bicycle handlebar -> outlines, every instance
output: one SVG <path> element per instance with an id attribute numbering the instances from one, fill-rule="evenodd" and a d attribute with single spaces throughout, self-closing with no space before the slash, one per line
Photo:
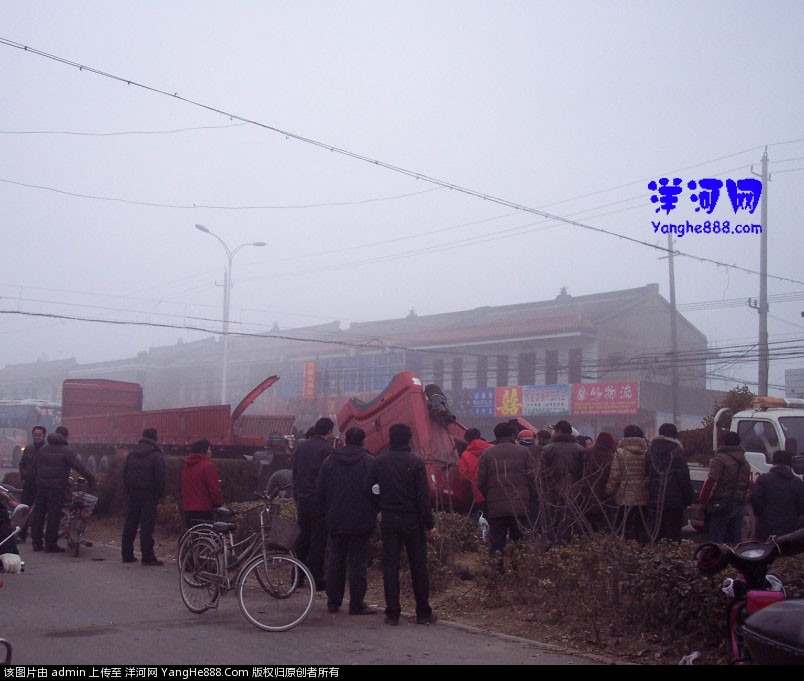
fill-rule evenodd
<path id="1" fill-rule="evenodd" d="M 275 500 L 280 494 L 280 493 L 284 491 L 292 488 L 292 484 L 287 484 L 285 485 L 277 486 L 272 493 L 256 491 L 254 494 L 256 499 L 259 499 L 268 502 Z"/>

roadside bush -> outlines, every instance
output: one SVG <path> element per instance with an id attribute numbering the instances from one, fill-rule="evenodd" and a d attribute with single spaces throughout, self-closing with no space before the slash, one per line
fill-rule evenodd
<path id="1" fill-rule="evenodd" d="M 444 589 L 450 579 L 474 582 L 458 599 L 469 593 L 472 604 L 454 602 L 455 608 L 487 609 L 496 613 L 505 612 L 509 622 L 538 625 L 563 632 L 568 641 L 598 646 L 605 653 L 619 641 L 648 642 L 663 651 L 662 655 L 677 659 L 694 649 L 706 654 L 711 662 L 721 662 L 725 644 L 724 613 L 726 601 L 720 590 L 722 580 L 734 572 L 728 569 L 713 577 L 703 577 L 693 566 L 693 553 L 698 544 L 665 542 L 645 546 L 607 534 L 591 534 L 566 543 L 550 546 L 536 537 L 505 548 L 504 574 L 499 574 L 497 561 L 489 556 L 487 543 L 467 541 L 466 517 L 438 513 L 437 522 L 442 539 L 430 548 L 430 571 L 434 594 Z M 804 556 L 778 559 L 771 569 L 785 583 L 788 598 L 804 598 Z M 444 546 L 462 550 L 445 550 Z"/>

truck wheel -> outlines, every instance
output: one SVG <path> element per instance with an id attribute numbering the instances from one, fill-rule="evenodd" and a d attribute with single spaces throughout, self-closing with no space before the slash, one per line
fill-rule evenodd
<path id="1" fill-rule="evenodd" d="M 98 470 L 97 461 L 95 455 L 87 455 L 85 458 L 84 464 L 87 468 L 93 475 L 97 475 L 97 468 Z"/>
<path id="2" fill-rule="evenodd" d="M 98 468 L 97 472 L 101 474 L 108 473 L 109 469 L 109 457 L 110 456 L 106 455 L 101 456 L 98 464 Z"/>

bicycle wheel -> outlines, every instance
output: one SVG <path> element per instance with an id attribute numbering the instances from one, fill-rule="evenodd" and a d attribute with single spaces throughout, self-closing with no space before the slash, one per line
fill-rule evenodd
<path id="1" fill-rule="evenodd" d="M 304 578 L 304 574 L 300 569 L 296 568 L 294 573 L 292 579 L 280 580 L 273 584 L 270 580 L 271 576 L 269 571 L 263 571 L 256 574 L 256 580 L 263 590 L 269 593 L 276 598 L 282 599 L 291 596 L 297 587 L 301 586 Z M 288 555 L 292 558 L 298 560 L 295 555 L 280 547 L 271 547 L 270 545 L 268 550 L 271 555 L 279 554 Z"/>
<path id="2" fill-rule="evenodd" d="M 177 568 L 181 571 L 185 551 L 194 540 L 201 537 L 217 540 L 219 536 L 212 529 L 212 523 L 199 523 L 185 531 L 181 536 L 178 543 L 177 560 Z"/>
<path id="3" fill-rule="evenodd" d="M 240 608 L 247 620 L 260 629 L 267 631 L 286 631 L 300 624 L 309 614 L 315 602 L 315 583 L 310 572 L 303 563 L 286 554 L 270 554 L 266 557 L 258 555 L 246 564 L 239 574 L 237 582 L 237 595 Z"/>
<path id="4" fill-rule="evenodd" d="M 185 606 L 192 612 L 199 614 L 204 612 L 210 608 L 215 607 L 220 594 L 219 587 L 223 569 L 222 557 L 217 544 L 206 537 L 200 537 L 190 544 L 184 554 L 180 568 L 180 593 Z"/>

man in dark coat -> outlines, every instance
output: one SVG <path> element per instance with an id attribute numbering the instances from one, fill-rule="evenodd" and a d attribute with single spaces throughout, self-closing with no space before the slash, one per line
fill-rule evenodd
<path id="1" fill-rule="evenodd" d="M 154 541 L 153 537 L 158 503 L 165 491 L 165 464 L 164 453 L 157 442 L 157 430 L 152 428 L 146 428 L 136 446 L 131 449 L 125 460 L 123 475 L 124 487 L 127 497 L 127 506 L 121 542 L 122 562 L 127 563 L 137 562 L 134 552 L 134 543 L 138 527 L 140 532 L 141 563 L 146 566 L 162 566 L 164 561 L 158 560 L 154 552 Z"/>
<path id="2" fill-rule="evenodd" d="M 530 527 L 529 513 L 535 493 L 534 460 L 531 452 L 526 446 L 515 443 L 516 430 L 509 422 L 500 422 L 494 428 L 495 443 L 482 452 L 479 460 L 477 481 L 478 489 L 485 496 L 488 514 L 490 553 L 499 557 L 498 570 L 503 573 L 503 550 L 508 536 L 513 541 L 520 541 L 524 535 L 524 530 Z"/>
<path id="3" fill-rule="evenodd" d="M 652 520 L 652 530 L 654 542 L 665 538 L 680 543 L 684 517 L 684 509 L 695 501 L 695 496 L 691 481 L 689 468 L 681 447 L 676 426 L 672 423 L 663 423 L 659 429 L 659 435 L 653 438 L 646 454 L 646 467 L 648 475 L 649 509 L 649 516 Z"/>
<path id="4" fill-rule="evenodd" d="M 47 444 L 40 449 L 36 458 L 36 496 L 32 513 L 31 530 L 33 550 L 54 553 L 65 552 L 64 548 L 58 545 L 59 527 L 60 518 L 71 469 L 76 471 L 88 481 L 92 489 L 95 485 L 95 477 L 81 461 L 76 453 L 68 444 L 67 438 L 70 434 L 65 426 L 59 426 L 54 433 L 47 436 Z M 45 530 L 45 519 L 48 525 Z"/>
<path id="5" fill-rule="evenodd" d="M 372 460 L 371 454 L 363 448 L 365 433 L 361 428 L 353 427 L 345 432 L 345 445 L 326 458 L 320 469 L 317 487 L 325 517 L 329 546 L 329 553 L 326 577 L 327 608 L 329 613 L 337 613 L 343 601 L 348 567 L 349 595 L 349 615 L 375 614 L 376 610 L 368 607 L 364 602 L 368 582 L 367 577 L 370 537 L 376 528 L 377 512 L 374 501 L 366 483 Z"/>
<path id="6" fill-rule="evenodd" d="M 36 457 L 38 452 L 45 444 L 46 430 L 44 426 L 37 425 L 32 428 L 32 443 L 24 448 L 19 463 L 19 469 L 22 485 L 21 502 L 31 507 L 35 501 L 36 493 Z M 17 542 L 26 542 L 29 523 L 26 523 L 17 536 Z"/>
<path id="7" fill-rule="evenodd" d="M 579 512 L 577 500 L 582 472 L 584 448 L 579 445 L 570 423 L 565 420 L 558 420 L 553 427 L 552 440 L 542 449 L 541 468 L 543 481 L 540 491 L 543 507 L 549 509 L 551 517 L 547 520 L 547 535 L 550 540 L 570 540 Z"/>
<path id="8" fill-rule="evenodd" d="M 708 538 L 710 542 L 736 545 L 742 541 L 742 530 L 744 510 L 749 494 L 751 468 L 745 456 L 745 451 L 741 446 L 741 438 L 737 432 L 726 432 L 723 437 L 723 445 L 718 448 L 710 461 L 708 475 L 699 495 L 699 502 L 706 505 L 710 502 L 722 502 L 725 506 L 725 512 L 719 515 L 711 515 L 707 510 L 708 522 Z"/>
<path id="9" fill-rule="evenodd" d="M 768 472 L 760 475 L 751 489 L 749 499 L 757 519 L 756 539 L 762 541 L 773 535 L 780 536 L 794 531 L 800 528 L 804 519 L 804 482 L 792 472 L 792 456 L 781 449 L 773 454 L 772 467 Z"/>
<path id="10" fill-rule="evenodd" d="M 380 526 L 383 550 L 383 574 L 386 623 L 393 626 L 398 625 L 401 612 L 399 572 L 402 546 L 406 551 L 410 567 L 412 585 L 415 602 L 417 624 L 433 624 L 437 619 L 429 603 L 429 576 L 427 564 L 427 538 L 436 539 L 438 535 L 430 499 L 426 468 L 422 459 L 411 450 L 412 430 L 405 424 L 394 424 L 389 429 L 389 446 L 372 460 L 367 485 L 377 497 L 381 518 Z"/>
<path id="11" fill-rule="evenodd" d="M 325 518 L 317 491 L 317 486 L 320 467 L 328 456 L 335 452 L 332 446 L 334 422 L 326 417 L 322 417 L 315 423 L 315 434 L 301 442 L 294 452 L 292 462 L 293 497 L 296 503 L 297 519 L 300 531 L 294 547 L 296 555 L 309 569 L 316 582 L 316 589 L 320 591 L 325 590 L 324 567 L 327 539 Z"/>

